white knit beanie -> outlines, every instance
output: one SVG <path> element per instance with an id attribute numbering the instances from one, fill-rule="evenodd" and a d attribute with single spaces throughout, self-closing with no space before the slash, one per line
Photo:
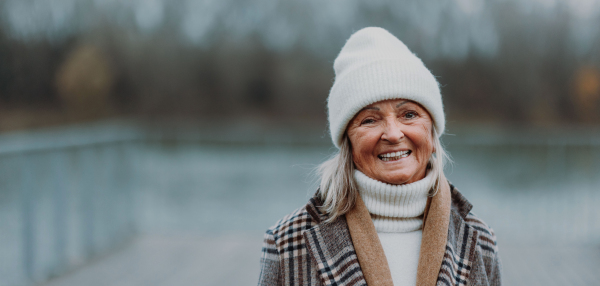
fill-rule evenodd
<path id="1" fill-rule="evenodd" d="M 377 102 L 390 99 L 406 99 L 414 101 L 422 105 L 430 114 L 439 135 L 443 134 L 445 127 L 445 119 L 439 86 L 435 78 L 418 57 L 411 53 L 409 49 L 398 39 L 383 28 L 373 27 L 367 27 L 355 32 L 347 41 L 334 62 L 335 80 L 328 99 L 328 112 L 330 131 L 334 145 L 339 148 L 348 123 L 364 107 Z"/>

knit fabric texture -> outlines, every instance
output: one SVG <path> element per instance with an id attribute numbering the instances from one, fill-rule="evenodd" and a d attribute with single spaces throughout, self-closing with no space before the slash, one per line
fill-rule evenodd
<path id="1" fill-rule="evenodd" d="M 423 215 L 427 201 L 430 183 L 433 178 L 433 172 L 428 172 L 427 176 L 421 180 L 409 184 L 399 185 L 392 185 L 375 180 L 367 176 L 358 170 L 355 170 L 354 176 L 358 187 L 359 192 L 370 214 L 376 229 L 378 233 L 383 232 L 409 232 L 421 229 L 423 222 Z"/>
<path id="2" fill-rule="evenodd" d="M 393 282 L 395 286 L 413 286 L 417 284 L 418 261 L 421 247 L 422 235 L 422 230 L 418 230 L 404 233 L 377 233 L 387 260 Z"/>
<path id="3" fill-rule="evenodd" d="M 383 28 L 373 27 L 368 27 L 355 32 L 347 41 L 334 62 L 335 80 L 328 97 L 328 116 L 330 131 L 334 145 L 339 148 L 348 123 L 361 109 L 369 105 L 380 101 L 394 99 L 406 99 L 414 101 L 420 104 L 430 113 L 439 135 L 443 134 L 445 126 L 445 120 L 442 101 L 439 86 L 435 78 L 418 57 L 413 54 L 402 42 Z"/>
<path id="4" fill-rule="evenodd" d="M 394 285 L 416 285 L 418 265 L 422 238 L 423 215 L 427 202 L 430 183 L 434 176 L 430 171 L 424 179 L 412 183 L 401 185 L 391 185 L 373 179 L 355 169 L 355 177 L 361 198 L 369 212 L 386 257 Z"/>

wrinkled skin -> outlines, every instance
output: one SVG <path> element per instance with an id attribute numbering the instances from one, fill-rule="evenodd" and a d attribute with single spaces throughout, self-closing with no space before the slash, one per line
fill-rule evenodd
<path id="1" fill-rule="evenodd" d="M 350 122 L 346 131 L 351 144 L 354 164 L 357 169 L 373 179 L 390 184 L 397 185 L 411 183 L 423 179 L 426 174 L 426 170 L 429 159 L 434 151 L 432 135 L 432 119 L 428 112 L 417 103 L 409 100 L 398 99 L 377 102 L 362 109 Z M 385 161 L 379 156 L 387 153 L 406 150 L 410 151 L 409 156 L 395 160 Z"/>

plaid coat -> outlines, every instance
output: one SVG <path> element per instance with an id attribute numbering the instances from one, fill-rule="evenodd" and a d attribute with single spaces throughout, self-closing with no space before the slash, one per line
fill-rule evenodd
<path id="1" fill-rule="evenodd" d="M 297 210 L 280 220 L 266 232 L 262 251 L 259 285 L 366 285 L 351 239 L 345 216 L 340 217 L 331 223 L 323 223 L 327 216 L 319 211 L 318 206 L 323 204 L 317 196 L 311 198 L 307 205 Z M 492 229 L 470 212 L 472 206 L 460 192 L 450 185 L 452 201 L 446 249 L 437 280 L 437 285 L 500 285 L 500 266 L 495 235 Z"/>

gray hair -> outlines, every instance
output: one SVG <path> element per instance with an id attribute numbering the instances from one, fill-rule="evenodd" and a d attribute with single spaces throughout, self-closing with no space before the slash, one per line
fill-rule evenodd
<path id="1" fill-rule="evenodd" d="M 357 185 L 354 179 L 354 174 L 355 168 L 352 155 L 352 148 L 347 134 L 344 134 L 339 151 L 332 155 L 332 157 L 318 166 L 316 170 L 317 174 L 320 178 L 319 190 L 318 193 L 323 203 L 321 210 L 329 215 L 327 222 L 330 222 L 343 215 L 353 208 L 359 194 Z M 443 146 L 434 125 L 432 132 L 434 151 L 429 160 L 428 167 L 433 174 L 435 179 L 431 181 L 429 197 L 435 196 L 439 188 L 444 177 L 443 171 L 446 162 L 451 162 L 450 158 Z"/>

